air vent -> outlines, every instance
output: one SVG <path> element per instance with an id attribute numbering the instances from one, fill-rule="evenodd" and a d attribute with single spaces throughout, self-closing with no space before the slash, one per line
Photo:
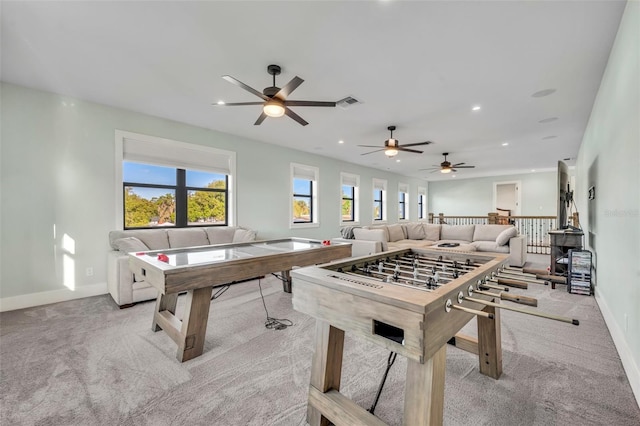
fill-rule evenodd
<path id="1" fill-rule="evenodd" d="M 337 106 L 342 107 L 340 108 L 346 109 L 354 105 L 361 103 L 360 101 L 350 96 L 349 96 L 337 101 Z"/>

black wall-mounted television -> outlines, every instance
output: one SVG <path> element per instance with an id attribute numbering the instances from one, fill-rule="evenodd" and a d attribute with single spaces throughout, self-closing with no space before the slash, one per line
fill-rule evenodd
<path id="1" fill-rule="evenodd" d="M 557 178 L 557 229 L 572 229 L 573 227 L 569 225 L 568 216 L 568 211 L 573 200 L 573 193 L 571 190 L 569 182 L 570 177 L 569 175 L 568 166 L 562 161 L 558 161 Z"/>

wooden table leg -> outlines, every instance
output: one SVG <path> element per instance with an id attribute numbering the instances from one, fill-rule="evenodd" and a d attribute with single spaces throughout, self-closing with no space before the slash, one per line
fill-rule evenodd
<path id="1" fill-rule="evenodd" d="M 407 360 L 403 425 L 410 426 L 443 425 L 444 395 L 446 360 L 446 343 L 429 359 L 422 364 L 411 359 Z"/>
<path id="2" fill-rule="evenodd" d="M 188 291 L 185 306 L 185 312 L 182 321 L 182 325 L 180 333 L 181 340 L 178 343 L 177 357 L 179 361 L 183 362 L 201 355 L 203 351 L 205 337 L 211 299 L 212 287 L 205 287 L 203 288 Z"/>
<path id="3" fill-rule="evenodd" d="M 281 272 L 283 283 L 283 288 L 284 292 L 289 293 L 291 293 L 292 289 L 292 282 L 289 269 L 288 271 L 283 271 Z"/>
<path id="4" fill-rule="evenodd" d="M 490 306 L 485 306 L 482 310 L 493 315 L 493 319 L 490 319 L 477 316 L 478 336 L 479 368 L 481 373 L 498 380 L 502 373 L 502 357 L 501 338 L 500 309 Z M 498 303 L 500 299 L 494 299 L 493 302 Z"/>
<path id="5" fill-rule="evenodd" d="M 152 331 L 155 332 L 159 331 L 163 328 L 158 325 L 158 314 L 163 311 L 167 311 L 174 315 L 176 310 L 177 301 L 178 293 L 168 294 L 165 295 L 159 292 L 156 303 L 156 307 L 154 312 L 154 316 L 152 326 Z"/>
<path id="6" fill-rule="evenodd" d="M 316 324 L 315 349 L 312 361 L 310 385 L 323 393 L 333 389 L 339 392 L 340 386 L 344 338 L 344 331 L 334 327 L 328 323 L 317 319 Z M 329 421 L 315 408 L 308 404 L 307 421 L 312 426 L 325 426 L 329 425 Z"/>

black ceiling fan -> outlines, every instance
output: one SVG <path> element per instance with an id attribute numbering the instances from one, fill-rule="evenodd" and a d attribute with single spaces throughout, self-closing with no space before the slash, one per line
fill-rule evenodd
<path id="1" fill-rule="evenodd" d="M 410 146 L 428 145 L 434 142 L 428 141 L 408 144 L 400 145 L 398 140 L 393 138 L 393 131 L 396 130 L 396 126 L 388 126 L 387 128 L 390 132 L 390 138 L 384 142 L 384 147 L 381 148 L 379 146 L 363 145 L 357 145 L 361 147 L 380 148 L 380 149 L 361 154 L 362 155 L 366 155 L 372 153 L 381 151 L 385 151 L 385 155 L 392 157 L 398 154 L 399 151 L 403 151 L 408 152 L 417 153 L 421 154 L 423 151 L 412 149 L 406 148 Z"/>
<path id="2" fill-rule="evenodd" d="M 294 100 L 288 100 L 287 98 L 304 80 L 296 76 L 291 81 L 281 88 L 277 87 L 275 79 L 281 72 L 281 67 L 277 65 L 269 65 L 267 68 L 268 73 L 273 76 L 273 85 L 260 92 L 232 77 L 226 74 L 222 78 L 231 83 L 238 86 L 264 100 L 261 102 L 219 103 L 213 105 L 232 106 L 262 105 L 264 110 L 253 125 L 259 125 L 264 121 L 267 116 L 274 117 L 288 116 L 300 124 L 305 126 L 309 123 L 289 108 L 290 106 L 301 107 L 336 107 L 336 102 Z"/>
<path id="3" fill-rule="evenodd" d="M 419 169 L 422 170 L 429 170 L 433 173 L 439 171 L 443 173 L 457 172 L 457 169 L 468 168 L 475 168 L 475 166 L 464 166 L 465 162 L 460 163 L 452 164 L 447 160 L 447 156 L 450 153 L 443 153 L 444 161 L 439 165 L 434 165 L 434 167 L 425 169 Z"/>

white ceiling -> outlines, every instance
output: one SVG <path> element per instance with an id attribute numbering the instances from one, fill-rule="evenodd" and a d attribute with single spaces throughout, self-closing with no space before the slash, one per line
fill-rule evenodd
<path id="1" fill-rule="evenodd" d="M 2 80 L 183 122 L 419 178 L 434 180 L 451 177 L 417 170 L 442 162 L 442 152 L 450 152 L 449 161 L 473 164 L 477 168 L 458 171 L 458 178 L 555 169 L 557 160 L 576 156 L 626 2 L 622 1 L 468 1 L 340 1 L 78 2 L 2 2 Z M 277 63 L 283 70 L 276 83 L 281 87 L 296 75 L 305 80 L 289 99 L 335 101 L 351 95 L 363 103 L 347 108 L 291 108 L 311 124 L 303 127 L 287 117 L 266 120 L 261 126 L 252 125 L 262 110 L 259 106 L 223 107 L 211 105 L 220 100 L 231 102 L 260 101 L 257 97 L 221 79 L 227 73 L 260 91 L 272 83 L 265 67 Z M 383 146 L 389 124 L 398 126 L 394 136 L 401 144 L 432 140 L 422 154 L 402 153 L 390 160 L 381 152 L 362 156 L 371 149 L 356 147 L 360 144 Z M 534 92 L 553 88 L 556 92 L 546 97 L 531 97 Z M 471 111 L 473 105 L 481 105 L 481 111 Z M 557 120 L 539 123 L 555 116 Z"/>

